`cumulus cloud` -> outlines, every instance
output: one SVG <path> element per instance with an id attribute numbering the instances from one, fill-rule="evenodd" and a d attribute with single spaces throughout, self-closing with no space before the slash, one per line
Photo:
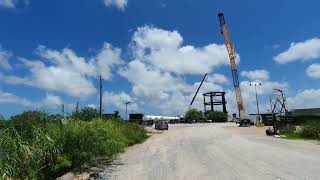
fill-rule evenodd
<path id="1" fill-rule="evenodd" d="M 53 109 L 57 108 L 63 104 L 63 102 L 59 96 L 56 96 L 51 94 L 47 94 L 45 98 L 39 101 L 31 101 L 27 99 L 8 92 L 4 92 L 0 91 L 0 104 L 11 104 L 25 106 L 25 107 L 38 108 Z"/>
<path id="2" fill-rule="evenodd" d="M 176 31 L 169 31 L 149 26 L 145 26 L 137 29 L 133 36 L 131 46 L 134 54 L 136 58 L 145 63 L 150 64 L 156 66 L 162 70 L 167 72 L 171 72 L 179 74 L 199 74 L 210 73 L 215 68 L 220 66 L 229 64 L 229 60 L 226 49 L 224 45 L 212 44 L 202 47 L 196 47 L 189 45 L 183 46 L 183 39 L 181 35 Z"/>
<path id="3" fill-rule="evenodd" d="M 97 108 L 98 107 L 94 104 L 88 104 L 87 107 L 93 108 Z"/>
<path id="4" fill-rule="evenodd" d="M 320 64 L 316 63 L 317 64 L 313 64 L 308 67 L 306 71 L 307 75 L 312 78 L 319 79 L 320 77 Z"/>
<path id="5" fill-rule="evenodd" d="M 127 67 L 120 69 L 119 74 L 127 79 L 132 83 L 133 87 L 133 91 L 134 95 L 145 98 L 148 100 L 155 102 L 162 102 L 170 97 L 170 93 L 177 91 L 184 91 L 188 90 L 187 86 L 182 79 L 177 78 L 172 76 L 169 72 L 162 72 L 158 69 L 153 68 L 155 67 L 148 66 L 142 62 L 137 60 L 134 60 L 129 63 Z"/>
<path id="6" fill-rule="evenodd" d="M 11 65 L 9 64 L 9 60 L 12 56 L 12 53 L 2 48 L 1 47 L 0 45 L 0 68 L 2 68 L 6 70 L 8 70 L 12 69 Z"/>
<path id="7" fill-rule="evenodd" d="M 28 100 L 24 98 L 19 97 L 13 94 L 8 92 L 4 92 L 0 91 L 0 104 L 14 104 L 19 105 L 28 106 L 32 105 L 31 101 Z"/>
<path id="8" fill-rule="evenodd" d="M 25 4 L 23 5 L 28 6 L 30 4 L 29 0 L 0 0 L 0 7 L 5 8 L 12 9 L 16 8 L 18 4 Z"/>
<path id="9" fill-rule="evenodd" d="M 0 6 L 6 8 L 15 8 L 18 1 L 16 0 L 0 0 Z"/>
<path id="10" fill-rule="evenodd" d="M 274 57 L 274 59 L 277 63 L 282 64 L 300 60 L 306 61 L 304 60 L 310 60 L 320 58 L 320 39 L 318 38 L 312 38 L 314 39 L 309 39 L 303 42 L 294 43 L 296 42 L 291 43 L 290 48 Z"/>
<path id="11" fill-rule="evenodd" d="M 63 104 L 64 104 L 61 98 L 58 96 L 51 94 L 47 94 L 45 98 L 39 103 L 38 104 L 37 106 L 49 109 L 53 108 L 57 108 Z"/>
<path id="12" fill-rule="evenodd" d="M 53 92 L 59 92 L 74 97 L 86 98 L 96 93 L 96 89 L 92 81 L 92 80 L 100 75 L 106 80 L 110 80 L 112 77 L 111 68 L 122 63 L 121 54 L 121 50 L 113 47 L 109 44 L 105 43 L 97 55 L 89 59 L 79 56 L 72 50 L 68 48 L 65 48 L 61 51 L 49 49 L 43 46 L 39 46 L 36 51 L 36 54 L 43 59 L 43 61 L 37 60 L 28 60 L 20 57 L 20 59 L 26 68 L 30 71 L 30 75 L 23 77 L 6 75 L 8 76 L 1 75 L 0 79 L 11 84 L 23 84 L 36 87 Z"/>
<path id="13" fill-rule="evenodd" d="M 305 108 L 319 108 L 320 106 L 320 101 L 316 100 L 320 98 L 320 89 L 307 89 L 297 93 L 295 96 L 287 98 L 287 102 L 290 109 Z"/>
<path id="14" fill-rule="evenodd" d="M 229 81 L 226 76 L 222 74 L 216 74 L 218 73 L 211 75 L 210 74 L 207 78 L 208 82 L 210 82 L 220 84 L 225 84 L 229 82 Z"/>
<path id="15" fill-rule="evenodd" d="M 108 43 L 104 43 L 103 47 L 97 55 L 93 60 L 90 61 L 94 62 L 94 64 L 96 68 L 95 72 L 103 76 L 101 77 L 106 80 L 111 80 L 112 76 L 112 68 L 113 68 L 117 65 L 119 65 L 123 63 L 123 61 L 121 57 L 121 49 L 113 47 L 112 45 Z"/>
<path id="16" fill-rule="evenodd" d="M 110 92 L 106 91 L 105 93 L 104 91 L 103 100 L 104 104 L 107 105 L 113 106 L 121 110 L 125 110 L 125 103 L 127 102 L 131 102 L 131 104 L 129 105 L 130 110 L 135 111 L 139 109 L 139 107 L 138 105 L 130 95 L 124 92 L 123 91 L 118 93 L 112 92 Z"/>
<path id="17" fill-rule="evenodd" d="M 243 71 L 241 72 L 241 76 L 245 77 L 251 80 L 268 80 L 269 78 L 269 72 L 265 70 L 255 70 L 251 71 Z"/>
<path id="18" fill-rule="evenodd" d="M 242 95 L 246 109 L 248 114 L 251 113 L 256 113 L 256 105 L 255 92 L 255 88 L 251 86 L 250 85 L 250 84 L 255 83 L 262 83 L 260 84 L 262 85 L 257 87 L 257 94 L 259 95 L 259 99 L 263 97 L 267 97 L 271 95 L 273 92 L 273 88 L 277 88 L 285 90 L 290 86 L 287 82 L 281 82 L 273 81 L 269 80 L 269 72 L 264 70 L 263 70 L 261 74 L 266 74 L 263 76 L 255 75 L 255 73 L 250 73 L 251 72 L 259 72 L 262 70 L 254 70 L 252 71 L 246 71 L 249 72 L 247 75 L 250 74 L 248 78 L 249 80 L 242 81 L 240 82 L 240 86 L 242 91 Z M 233 109 L 235 106 L 237 109 L 235 98 L 235 94 L 231 95 L 231 97 L 229 93 L 227 100 L 229 101 L 229 109 Z M 268 102 L 260 101 L 260 107 L 261 111 L 267 111 L 268 106 Z M 238 112 L 235 108 L 236 111 L 233 112 Z M 235 93 L 233 92 L 228 92 L 231 93 Z"/>
<path id="19" fill-rule="evenodd" d="M 108 7 L 113 6 L 117 7 L 119 10 L 124 11 L 128 3 L 128 0 L 104 0 L 104 4 Z"/>

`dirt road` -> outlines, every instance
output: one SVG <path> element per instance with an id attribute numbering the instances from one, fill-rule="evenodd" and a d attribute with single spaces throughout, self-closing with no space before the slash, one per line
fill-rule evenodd
<path id="1" fill-rule="evenodd" d="M 263 128 L 240 128 L 236 127 L 232 124 L 201 124 L 189 125 L 171 125 L 169 130 L 161 134 L 155 134 L 143 144 L 129 148 L 127 152 L 120 157 L 119 162 L 124 164 L 115 167 L 107 179 L 134 180 L 152 180 L 207 179 L 221 180 L 232 179 L 251 179 L 255 180 L 270 179 L 320 179 L 320 146 L 318 142 L 311 141 L 284 140 L 265 136 Z"/>

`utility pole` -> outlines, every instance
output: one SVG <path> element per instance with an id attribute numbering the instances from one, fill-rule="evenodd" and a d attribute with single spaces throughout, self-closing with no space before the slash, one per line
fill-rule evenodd
<path id="1" fill-rule="evenodd" d="M 100 99 L 99 114 L 100 118 L 102 118 L 102 79 L 103 81 L 101 74 L 100 76 Z"/>
<path id="2" fill-rule="evenodd" d="M 258 122 L 257 125 L 259 123 L 260 126 L 262 124 L 261 121 L 259 107 L 258 97 L 257 92 L 257 86 L 261 86 L 263 84 L 259 83 L 250 83 L 250 86 L 254 86 L 255 88 L 256 103 L 257 109 L 258 118 Z"/>
<path id="3" fill-rule="evenodd" d="M 126 109 L 126 119 L 128 119 L 127 109 L 127 105 L 132 103 L 128 101 L 126 103 L 125 101 Z"/>

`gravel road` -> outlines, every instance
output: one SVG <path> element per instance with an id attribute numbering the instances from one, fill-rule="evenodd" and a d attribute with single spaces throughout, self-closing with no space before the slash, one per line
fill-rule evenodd
<path id="1" fill-rule="evenodd" d="M 255 180 L 270 179 L 286 179 L 290 180 L 297 179 L 320 179 L 320 147 L 319 142 L 313 141 L 288 140 L 265 136 L 265 128 L 241 128 L 229 123 L 222 124 L 195 124 L 191 125 L 185 124 L 171 125 L 168 132 L 153 134 L 145 143 L 131 147 L 127 152 L 120 156 L 118 163 L 123 165 L 118 165 L 114 167 L 112 172 L 105 172 L 109 175 L 107 179 L 131 180 L 162 180 L 199 179 L 203 180 L 208 179 L 220 180 L 235 179 L 251 179 Z"/>

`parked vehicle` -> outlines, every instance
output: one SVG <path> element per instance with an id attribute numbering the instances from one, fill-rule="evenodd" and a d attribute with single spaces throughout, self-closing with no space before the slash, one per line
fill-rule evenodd
<path id="1" fill-rule="evenodd" d="M 155 129 L 158 130 L 168 130 L 168 122 L 163 120 L 158 120 L 160 121 L 156 121 L 155 124 Z"/>

